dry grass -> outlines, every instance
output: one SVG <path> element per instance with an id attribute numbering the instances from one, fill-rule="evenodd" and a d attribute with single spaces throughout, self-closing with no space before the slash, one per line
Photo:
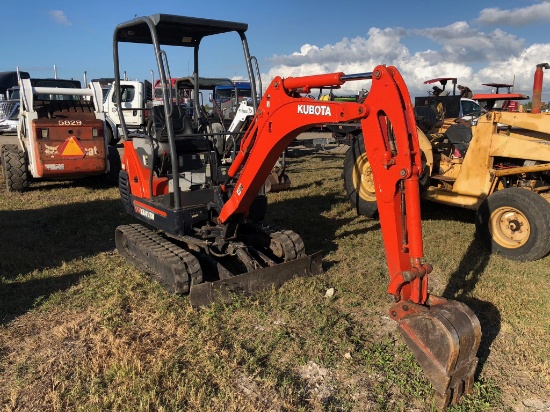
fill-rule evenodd
<path id="1" fill-rule="evenodd" d="M 306 152 L 289 160 L 293 186 L 290 191 L 270 194 L 268 220 L 302 234 L 309 252 L 325 250 L 325 273 L 314 278 L 294 280 L 275 291 L 202 310 L 192 310 L 186 297 L 171 296 L 123 260 L 114 249 L 114 228 L 131 220 L 122 209 L 117 188 L 98 185 L 98 181 L 71 183 L 41 183 L 22 195 L 0 191 L 0 400 L 5 410 L 40 411 L 78 410 L 323 411 L 431 411 L 433 392 L 386 313 L 391 301 L 386 294 L 387 281 L 385 257 L 377 221 L 357 217 L 345 201 L 341 176 L 342 154 Z M 550 402 L 549 328 L 548 259 L 522 264 L 486 254 L 474 236 L 473 213 L 426 203 L 423 209 L 426 258 L 435 268 L 431 284 L 434 293 L 466 302 L 482 321 L 483 336 L 475 395 L 453 410 L 523 410 Z M 325 298 L 325 291 L 332 286 L 336 292 L 332 298 Z"/>

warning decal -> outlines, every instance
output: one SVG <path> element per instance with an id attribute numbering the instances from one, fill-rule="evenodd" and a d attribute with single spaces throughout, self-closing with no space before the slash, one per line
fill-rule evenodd
<path id="1" fill-rule="evenodd" d="M 76 140 L 74 136 L 71 136 L 65 143 L 64 147 L 62 148 L 61 153 L 62 156 L 83 157 L 84 155 L 84 151 L 78 140 Z"/>

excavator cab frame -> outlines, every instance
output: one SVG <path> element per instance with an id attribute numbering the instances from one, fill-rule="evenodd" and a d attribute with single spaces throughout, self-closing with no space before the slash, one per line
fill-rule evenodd
<path id="1" fill-rule="evenodd" d="M 250 54 L 245 33 L 248 28 L 248 24 L 163 14 L 157 14 L 149 16 L 138 17 L 130 21 L 117 25 L 113 37 L 113 55 L 116 90 L 120 89 L 119 43 L 132 43 L 153 44 L 163 97 L 164 115 L 171 158 L 172 172 L 173 176 L 177 176 L 178 161 L 176 152 L 172 114 L 172 103 L 171 88 L 167 79 L 171 78 L 167 57 L 165 52 L 160 49 L 162 45 L 188 47 L 193 48 L 193 60 L 194 96 L 198 100 L 199 92 L 199 48 L 203 38 L 230 32 L 236 32 L 240 37 L 242 43 L 245 60 L 251 86 L 251 102 L 256 112 L 258 99 L 255 78 L 252 63 L 255 59 Z M 198 104 L 194 104 L 194 126 L 198 127 L 198 122 L 202 114 Z M 128 140 L 128 135 L 123 115 L 121 117 L 121 126 L 124 140 Z M 181 209 L 181 203 L 179 196 L 174 196 L 174 209 Z M 179 191 L 179 182 L 177 178 L 173 180 L 175 194 Z M 120 93 L 117 93 L 117 107 L 122 108 Z"/>

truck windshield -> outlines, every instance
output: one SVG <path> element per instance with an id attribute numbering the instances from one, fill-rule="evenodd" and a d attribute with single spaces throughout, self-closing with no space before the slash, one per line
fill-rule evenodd
<path id="1" fill-rule="evenodd" d="M 162 88 L 155 88 L 155 96 L 154 94 L 155 99 L 162 99 L 163 95 L 162 92 Z M 176 93 L 176 92 L 175 88 L 172 88 L 172 95 L 175 99 Z"/>
<path id="2" fill-rule="evenodd" d="M 235 90 L 233 89 L 217 89 L 216 92 L 216 98 L 219 100 L 227 100 L 231 99 L 235 97 Z M 238 94 L 239 98 L 246 98 L 251 97 L 251 90 L 249 89 L 238 89 Z"/>
<path id="3" fill-rule="evenodd" d="M 470 115 L 480 115 L 481 113 L 481 107 L 477 104 L 475 102 L 466 100 L 462 100 L 461 103 L 463 116 Z"/>
<path id="4" fill-rule="evenodd" d="M 135 96 L 135 87 L 131 85 L 122 85 L 121 88 L 122 93 L 121 94 L 121 102 L 124 103 L 128 103 L 133 101 Z M 112 97 L 112 100 L 115 104 L 116 100 L 116 92 L 115 90 Z"/>

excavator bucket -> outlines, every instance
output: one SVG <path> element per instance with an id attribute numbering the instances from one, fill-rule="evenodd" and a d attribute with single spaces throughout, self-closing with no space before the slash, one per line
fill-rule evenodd
<path id="1" fill-rule="evenodd" d="M 212 282 L 204 282 L 196 285 L 192 285 L 190 289 L 190 301 L 193 306 L 206 306 L 218 301 L 229 302 L 234 294 L 241 294 L 250 295 L 272 287 L 277 287 L 290 280 L 297 277 L 303 277 L 316 275 L 322 273 L 322 255 L 320 251 L 312 255 L 256 270 L 250 271 L 243 274 L 229 277 Z"/>
<path id="2" fill-rule="evenodd" d="M 399 330 L 401 334 L 438 394 L 437 399 L 438 407 L 443 408 L 447 406 L 456 404 L 462 395 L 470 394 L 473 386 L 474 376 L 478 361 L 476 355 L 481 339 L 481 329 L 479 321 L 475 314 L 464 304 L 459 302 L 431 296 L 432 305 L 422 306 L 407 302 L 400 302 L 393 306 L 389 314 L 399 322 Z"/>
<path id="3" fill-rule="evenodd" d="M 273 171 L 268 177 L 265 183 L 265 192 L 275 192 L 287 190 L 291 187 L 291 181 L 289 177 L 286 173 L 279 174 Z"/>

